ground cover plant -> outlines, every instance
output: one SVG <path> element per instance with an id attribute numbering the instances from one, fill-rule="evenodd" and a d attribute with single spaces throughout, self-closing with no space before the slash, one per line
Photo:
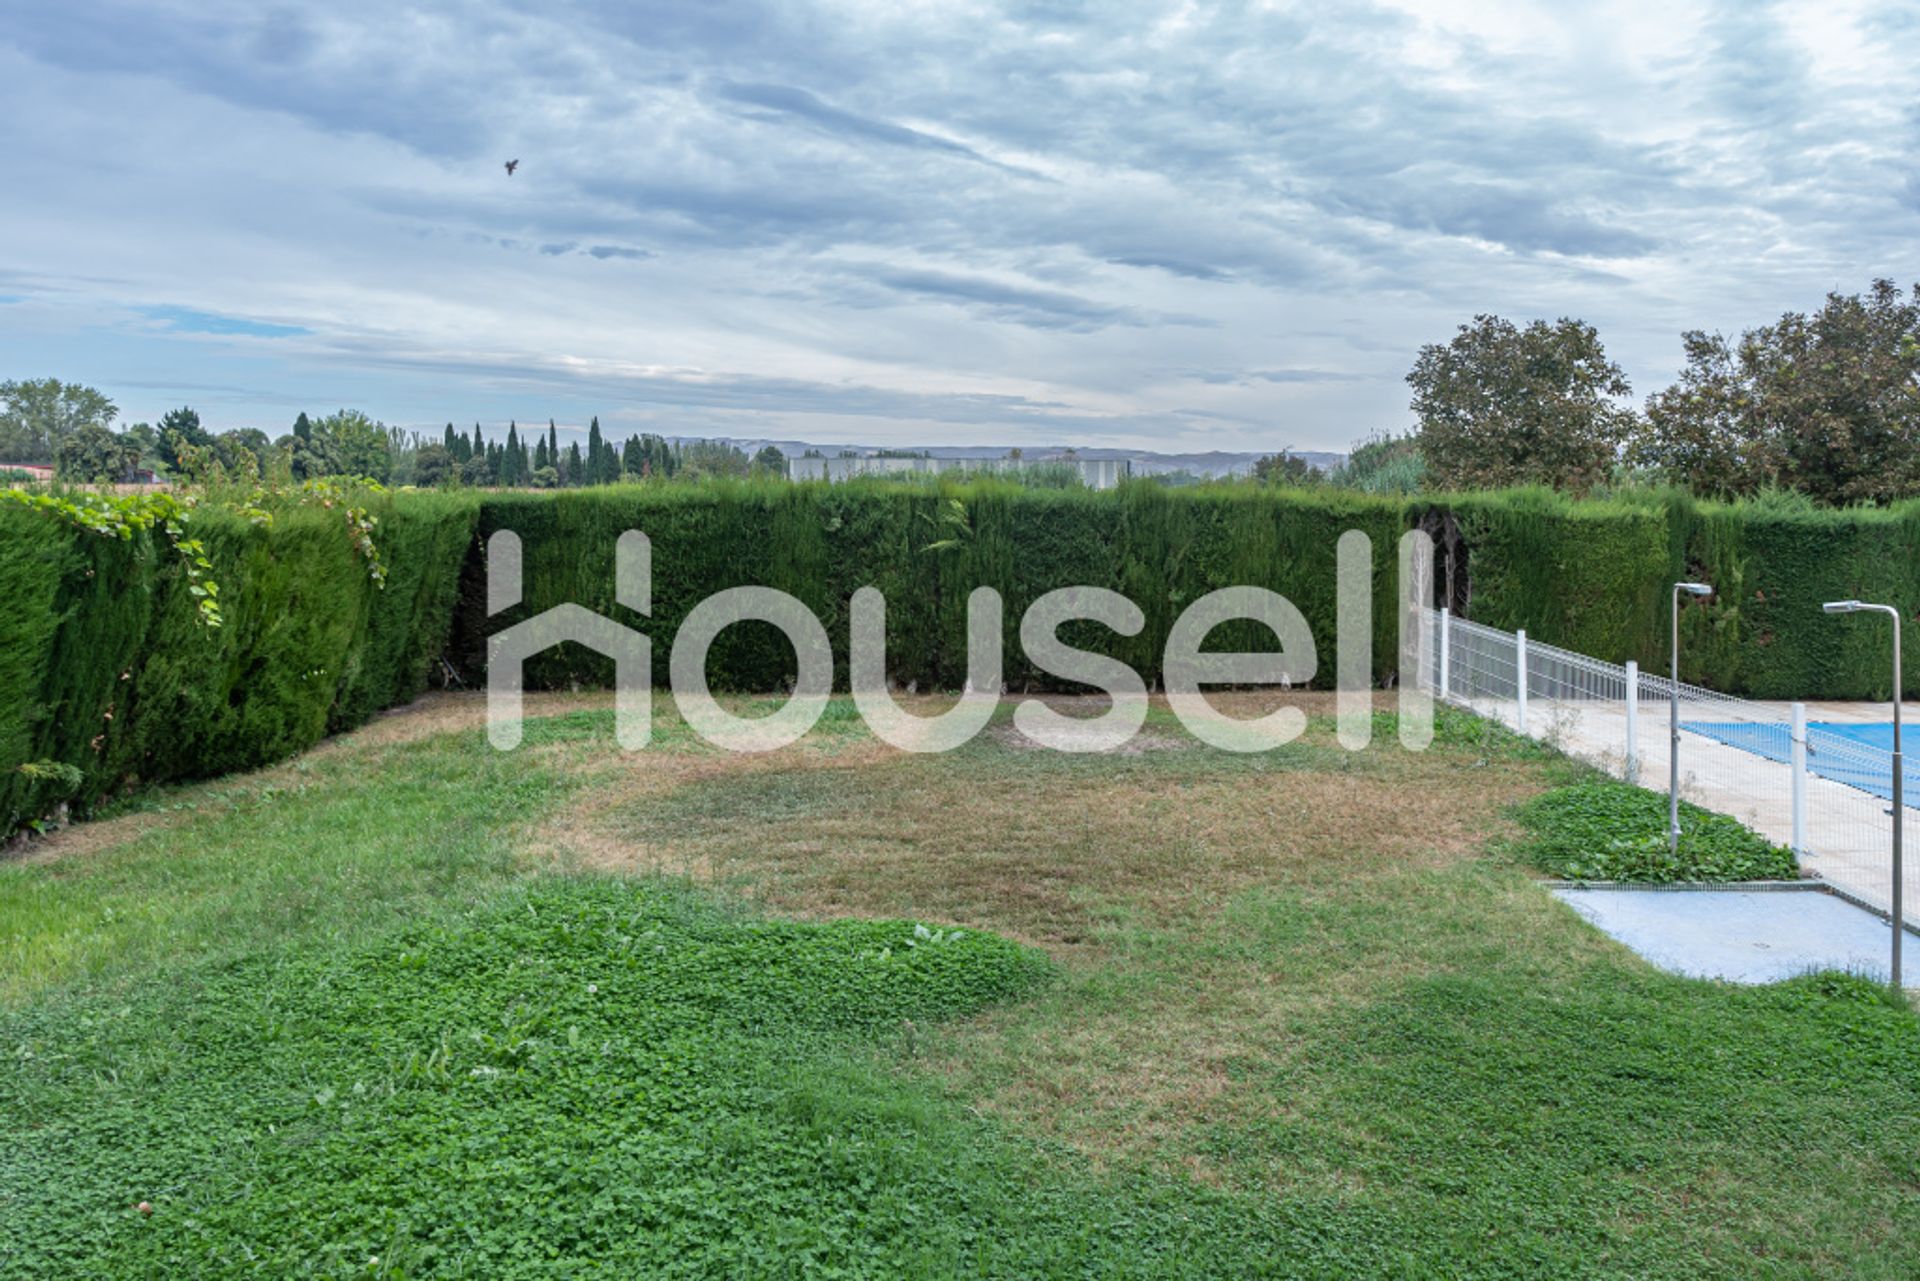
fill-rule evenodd
<path id="1" fill-rule="evenodd" d="M 1790 879 L 1797 874 L 1793 852 L 1766 840 L 1735 819 L 1682 801 L 1680 812 L 1681 835 L 1676 849 L 1669 850 L 1669 802 L 1664 795 L 1609 779 L 1597 778 L 1557 788 L 1529 801 L 1515 814 L 1526 835 L 1515 844 L 1517 852 L 1544 870 L 1569 879 L 1663 883 L 1688 881 L 1709 882 Z"/>
<path id="2" fill-rule="evenodd" d="M 1384 701 L 1376 750 L 1352 755 L 1334 745 L 1330 698 L 1293 694 L 1314 716 L 1302 741 L 1278 753 L 1236 757 L 1195 744 L 1160 706 L 1128 752 L 1076 757 L 1031 750 L 1002 717 L 962 752 L 918 758 L 879 746 L 840 705 L 807 740 L 775 754 L 741 758 L 706 747 L 663 711 L 650 749 L 618 754 L 604 695 L 532 696 L 526 746 L 509 755 L 485 747 L 478 698 L 442 698 L 264 773 L 146 793 L 0 867 L 0 1050 L 0 1276 L 697 1276 L 1907 1277 L 1920 1268 L 1920 1027 L 1878 989 L 1840 975 L 1747 989 L 1655 972 L 1554 902 L 1511 848 L 1528 801 L 1591 777 L 1542 747 L 1444 711 L 1433 751 L 1399 751 Z"/>

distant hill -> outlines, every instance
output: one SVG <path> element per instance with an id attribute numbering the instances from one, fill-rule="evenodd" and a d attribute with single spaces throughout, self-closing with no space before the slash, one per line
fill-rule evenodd
<path id="1" fill-rule="evenodd" d="M 1234 452 L 1226 451 L 1167 453 L 1149 450 L 1097 447 L 1018 446 L 1025 462 L 1044 462 L 1070 453 L 1082 460 L 1130 459 L 1135 474 L 1153 474 L 1185 471 L 1198 476 L 1217 477 L 1248 473 L 1256 460 L 1273 451 Z M 848 451 L 865 457 L 889 450 L 896 453 L 915 452 L 936 458 L 1007 457 L 1016 446 L 922 446 L 910 451 L 900 448 L 783 440 L 729 438 L 728 442 L 751 454 L 769 443 L 791 458 L 812 449 L 830 458 Z M 1288 450 L 1319 470 L 1326 470 L 1345 462 L 1346 454 L 1326 451 Z"/>
<path id="2" fill-rule="evenodd" d="M 1130 459 L 1135 475 L 1185 472 L 1204 477 L 1220 477 L 1248 473 L 1257 459 L 1275 451 L 1244 451 L 1160 452 L 1152 450 L 1058 445 L 994 446 L 929 445 L 912 447 L 816 442 L 787 439 L 728 437 L 666 436 L 680 445 L 701 439 L 734 445 L 750 455 L 770 444 L 789 457 L 797 457 L 813 449 L 830 458 L 848 452 L 867 457 L 881 452 L 918 453 L 937 458 L 1005 458 L 1017 447 L 1025 461 L 1040 462 L 1056 459 L 1070 452 L 1082 460 Z M 1310 450 L 1289 450 L 1315 468 L 1325 471 L 1346 461 L 1344 453 Z M 585 430 L 562 426 L 556 430 L 563 443 L 586 439 Z M 616 428 L 608 434 L 612 440 L 624 440 L 625 436 Z M 489 429 L 488 436 L 504 438 L 504 433 Z"/>

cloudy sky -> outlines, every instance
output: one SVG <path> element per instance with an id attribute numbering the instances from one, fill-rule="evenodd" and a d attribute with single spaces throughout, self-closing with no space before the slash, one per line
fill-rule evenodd
<path id="1" fill-rule="evenodd" d="M 1077 443 L 1172 449 L 1334 448 L 1407 421 L 1405 375 L 1416 349 L 1478 312 L 1591 320 L 1643 395 L 1674 376 L 1684 328 L 1737 330 L 1885 275 L 1920 279 L 1920 7 L 1913 3 L 1406 3 L 1221 5 L 1154 2 L 631 3 L 624 0 L 335 0 L 313 7 L 210 0 L 0 0 L 0 378 L 54 375 L 101 386 L 136 420 L 188 401 L 214 426 L 283 429 L 296 412 L 355 405 L 393 424 L 600 418 L 611 429 L 892 444 Z"/>

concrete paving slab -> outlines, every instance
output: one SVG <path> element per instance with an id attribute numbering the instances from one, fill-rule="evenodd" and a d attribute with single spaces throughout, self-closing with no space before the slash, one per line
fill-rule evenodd
<path id="1" fill-rule="evenodd" d="M 1774 982 L 1816 970 L 1838 969 L 1887 980 L 1892 927 L 1885 920 L 1832 894 L 1809 890 L 1689 890 L 1557 888 L 1553 892 L 1583 917 L 1660 968 L 1683 975 L 1748 983 Z M 1920 959 L 1920 937 L 1908 929 L 1904 978 L 1912 986 Z"/>

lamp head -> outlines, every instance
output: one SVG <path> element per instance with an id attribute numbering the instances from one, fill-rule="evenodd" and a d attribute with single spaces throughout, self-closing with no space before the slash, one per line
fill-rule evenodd
<path id="1" fill-rule="evenodd" d="M 1829 614 L 1848 614 L 1859 611 L 1861 607 L 1861 602 L 1857 600 L 1843 600 L 1823 603 L 1823 611 Z"/>
<path id="2" fill-rule="evenodd" d="M 1713 588 L 1709 584 L 1694 582 L 1679 582 L 1674 585 L 1678 591 L 1697 597 L 1706 597 L 1713 595 Z"/>

